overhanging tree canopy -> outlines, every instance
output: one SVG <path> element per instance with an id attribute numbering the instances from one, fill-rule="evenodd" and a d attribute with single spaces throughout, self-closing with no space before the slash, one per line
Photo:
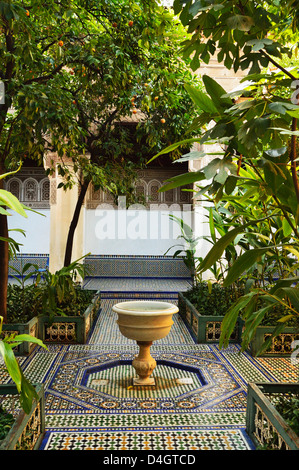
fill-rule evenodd
<path id="1" fill-rule="evenodd" d="M 200 183 L 198 198 L 205 194 L 217 204 L 221 201 L 232 205 L 233 209 L 229 222 L 223 229 L 223 233 L 198 268 L 203 272 L 220 259 L 230 245 L 237 245 L 241 249 L 240 256 L 230 260 L 224 283 L 228 286 L 249 270 L 264 263 L 270 268 L 276 267 L 280 277 L 269 292 L 259 288 L 251 292 L 229 311 L 223 323 L 222 344 L 226 344 L 241 310 L 245 319 L 244 348 L 248 345 L 257 327 L 275 303 L 291 309 L 289 315 L 282 315 L 275 333 L 281 332 L 286 322 L 299 317 L 299 299 L 297 283 L 298 251 L 299 194 L 298 163 L 296 139 L 298 135 L 298 62 L 296 58 L 297 43 L 298 1 L 277 0 L 258 2 L 252 1 L 174 0 L 174 10 L 191 35 L 183 44 L 184 55 L 192 58 L 191 66 L 195 71 L 202 63 L 209 63 L 211 56 L 215 57 L 229 69 L 249 71 L 243 90 L 228 94 L 213 80 L 207 76 L 203 77 L 207 95 L 195 87 L 187 87 L 194 101 L 202 112 L 198 122 L 202 126 L 213 123 L 198 141 L 203 144 L 216 142 L 223 146 L 223 153 L 195 175 L 188 174 L 167 182 L 162 190 L 184 185 L 191 180 Z M 174 149 L 174 145 L 163 150 L 160 155 Z M 259 304 L 261 299 L 266 302 L 266 307 Z M 177 142 L 177 148 L 185 143 Z"/>
<path id="2" fill-rule="evenodd" d="M 130 160 L 130 145 L 125 133 L 115 133 L 115 124 L 138 109 L 142 115 L 137 132 L 138 138 L 147 144 L 147 153 L 154 153 L 176 139 L 189 125 L 193 117 L 194 106 L 184 88 L 184 83 L 192 79 L 191 73 L 180 59 L 175 56 L 183 30 L 174 26 L 172 15 L 153 0 L 101 1 L 74 2 L 69 0 L 42 2 L 38 0 L 31 0 L 25 5 L 21 2 L 0 2 L 1 43 L 0 56 L 1 60 L 0 79 L 5 85 L 5 103 L 0 105 L 0 174 L 16 168 L 21 160 L 32 158 L 41 163 L 47 151 L 57 152 L 60 159 L 58 170 L 64 178 L 65 190 L 79 180 L 81 191 L 77 209 L 70 232 L 74 230 L 79 209 L 89 182 L 112 191 L 116 190 L 112 180 L 116 168 L 132 167 Z M 5 312 L 5 286 L 7 282 L 8 262 L 7 244 L 3 241 L 0 246 L 1 265 L 0 269 L 1 289 L 1 312 Z M 7 237 L 7 216 L 0 216 L 0 236 Z M 70 172 L 64 164 L 65 158 L 72 159 L 74 172 Z M 138 163 L 145 160 L 144 145 L 138 156 Z M 71 240 L 65 262 L 70 263 Z M 88 151 L 89 159 L 84 157 Z"/>

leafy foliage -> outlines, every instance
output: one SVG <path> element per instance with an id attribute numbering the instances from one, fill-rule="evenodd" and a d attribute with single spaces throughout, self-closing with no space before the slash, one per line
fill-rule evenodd
<path id="1" fill-rule="evenodd" d="M 45 314 L 43 308 L 43 304 L 47 303 L 46 296 L 47 289 L 45 283 L 41 283 L 37 285 L 33 284 L 26 285 L 23 289 L 20 285 L 8 285 L 7 312 L 7 323 L 25 323 L 34 317 Z M 59 301 L 56 297 L 52 314 L 58 314 L 62 312 L 64 316 L 78 316 L 82 315 L 90 304 L 95 294 L 95 291 L 83 290 L 78 287 L 74 287 L 71 291 L 66 294 L 64 298 Z"/>
<path id="2" fill-rule="evenodd" d="M 33 385 L 28 380 L 24 375 L 14 354 L 13 349 L 20 344 L 25 341 L 38 344 L 40 346 L 46 348 L 42 341 L 30 335 L 25 334 L 17 335 L 15 333 L 6 335 L 2 338 L 2 333 L 3 317 L 0 315 L 0 353 L 3 359 L 8 372 L 12 380 L 15 382 L 19 396 L 20 402 L 23 409 L 27 415 L 31 410 L 33 401 L 38 399 L 38 396 Z"/>
<path id="3" fill-rule="evenodd" d="M 224 316 L 233 303 L 244 294 L 244 286 L 237 286 L 236 288 L 230 287 L 224 288 L 220 283 L 200 282 L 190 290 L 183 294 L 195 307 L 200 315 Z"/>
<path id="4" fill-rule="evenodd" d="M 249 70 L 249 74 L 258 73 L 283 54 L 290 54 L 290 50 L 285 41 L 286 35 L 295 42 L 296 38 L 296 24 L 298 17 L 297 2 L 292 0 L 268 0 L 263 2 L 245 1 L 232 2 L 227 0 L 221 2 L 206 0 L 174 0 L 174 12 L 180 16 L 182 24 L 188 27 L 188 32 L 193 36 L 184 42 L 184 54 L 188 56 L 193 55 L 192 64 L 193 69 L 197 69 L 202 61 L 209 64 L 210 57 L 216 54 L 219 62 L 223 62 L 228 69 L 232 68 L 236 71 L 240 69 Z"/>
<path id="5" fill-rule="evenodd" d="M 36 315 L 48 315 L 51 321 L 55 315 L 70 316 L 79 316 L 83 314 L 90 303 L 94 295 L 94 291 L 83 291 L 78 283 L 78 276 L 83 280 L 86 272 L 86 267 L 80 263 L 80 260 L 76 260 L 66 267 L 64 267 L 54 273 L 47 270 L 42 273 L 42 280 L 41 273 L 38 273 L 37 284 L 34 295 L 36 303 L 34 310 Z M 26 286 L 25 293 L 27 288 Z"/>
<path id="6" fill-rule="evenodd" d="M 195 71 L 202 62 L 209 63 L 211 56 L 215 57 L 229 69 L 248 71 L 243 87 L 229 94 L 209 76 L 203 76 L 206 93 L 196 87 L 187 85 L 189 93 L 201 113 L 197 123 L 204 131 L 201 137 L 192 141 L 205 145 L 219 143 L 220 150 L 213 160 L 199 171 L 192 174 L 194 184 L 198 183 L 198 189 L 194 197 L 213 202 L 215 208 L 210 220 L 212 248 L 199 266 L 199 274 L 219 263 L 226 266 L 221 272 L 224 288 L 245 277 L 248 281 L 245 295 L 230 307 L 223 321 L 221 345 L 226 345 L 240 312 L 245 320 L 245 327 L 242 346 L 246 347 L 253 336 L 257 327 L 275 306 L 281 312 L 274 335 L 278 334 L 290 320 L 296 321 L 299 315 L 297 270 L 299 258 L 299 235 L 298 231 L 299 211 L 299 184 L 297 161 L 298 77 L 297 69 L 292 61 L 294 46 L 299 37 L 296 28 L 298 17 L 297 2 L 284 0 L 260 2 L 248 1 L 233 2 L 225 1 L 220 3 L 207 0 L 175 0 L 174 9 L 191 36 L 184 43 L 184 55 L 192 58 L 191 65 Z M 162 191 L 189 183 L 190 174 L 184 174 L 177 180 L 168 180 Z M 219 220 L 219 208 L 226 211 L 222 226 Z M 192 153 L 179 159 L 185 161 L 193 158 Z M 156 157 L 173 149 L 174 144 L 161 152 Z M 194 158 L 203 158 L 207 153 L 202 152 Z M 184 144 L 186 140 L 177 141 L 178 148 Z M 288 68 L 283 65 L 288 58 Z"/>
<path id="7" fill-rule="evenodd" d="M 57 152 L 61 160 L 58 169 L 65 179 L 64 188 L 70 187 L 75 181 L 63 159 L 67 156 L 75 162 L 75 173 L 80 169 L 99 186 L 109 187 L 115 163 L 121 168 L 133 157 L 145 161 L 145 152 L 154 154 L 168 142 L 173 140 L 192 123 L 193 104 L 184 88 L 184 84 L 194 79 L 187 66 L 176 55 L 184 29 L 174 24 L 173 15 L 152 1 L 102 1 L 75 2 L 68 0 L 58 3 L 54 0 L 44 3 L 39 0 L 31 0 L 25 7 L 19 2 L 4 4 L 0 12 L 1 26 L 1 60 L 0 79 L 4 82 L 6 93 L 5 104 L 0 106 L 0 157 L 10 167 L 24 157 L 38 159 L 41 163 L 45 151 Z M 141 145 L 132 149 L 131 139 L 114 124 L 133 114 L 137 109 L 142 113 L 137 132 L 137 140 Z M 87 151 L 91 156 L 91 166 L 84 157 Z M 106 166 L 107 173 L 98 170 Z M 161 118 L 165 119 L 165 125 L 161 126 Z M 12 105 L 15 112 L 9 111 Z"/>
<path id="8" fill-rule="evenodd" d="M 4 439 L 12 426 L 14 422 L 14 418 L 12 414 L 7 412 L 1 407 L 0 408 L 0 441 Z"/>
<path id="9" fill-rule="evenodd" d="M 279 400 L 275 401 L 275 406 L 277 410 L 293 430 L 299 436 L 299 394 L 290 394 L 283 396 L 279 396 Z"/>
<path id="10" fill-rule="evenodd" d="M 84 274 L 84 267 L 77 260 L 71 264 L 68 268 L 63 268 L 55 273 L 51 273 L 47 271 L 43 273 L 44 279 L 42 282 L 39 278 L 41 274 L 38 270 L 33 270 L 38 266 L 28 263 L 23 267 L 19 284 L 8 286 L 8 316 L 7 321 L 10 323 L 23 323 L 28 321 L 35 316 L 40 315 L 48 314 L 50 321 L 56 314 L 67 315 L 82 315 L 90 303 L 94 295 L 94 291 L 85 291 L 79 288 L 76 282 L 76 276 Z M 17 345 L 24 341 L 32 342 L 46 348 L 42 341 L 29 335 L 2 334 L 3 317 L 0 317 L 0 339 L 0 352 L 3 358 L 9 374 L 16 385 L 19 393 L 21 405 L 25 412 L 29 413 L 31 409 L 33 401 L 38 398 L 35 390 L 33 386 L 25 377 L 15 357 L 13 350 Z M 31 278 L 33 276 L 37 279 L 35 284 L 25 285 L 25 281 Z"/>
<path id="11" fill-rule="evenodd" d="M 173 253 L 173 258 L 180 257 L 182 258 L 185 265 L 186 265 L 190 272 L 193 284 L 197 284 L 197 275 L 196 277 L 197 266 L 199 262 L 199 259 L 196 255 L 196 251 L 197 247 L 198 237 L 194 237 L 192 228 L 181 219 L 173 215 L 169 215 L 170 219 L 175 221 L 180 225 L 181 234 L 178 238 L 183 240 L 184 243 L 172 246 L 165 252 L 165 256 L 172 248 L 180 247 Z"/>
<path id="12" fill-rule="evenodd" d="M 41 303 L 38 299 L 37 290 L 36 286 L 33 284 L 22 287 L 18 285 L 8 284 L 7 307 L 7 323 L 26 323 L 35 316 L 41 307 Z"/>
<path id="13" fill-rule="evenodd" d="M 3 189 L 0 189 L 0 214 L 3 215 L 9 215 L 11 214 L 7 211 L 7 207 L 8 208 L 23 216 L 23 217 L 27 217 L 26 209 L 30 209 L 21 203 L 20 203 L 18 199 L 11 193 L 10 192 Z M 0 180 L 2 180 L 14 174 L 18 171 L 20 167 L 15 171 L 9 172 L 4 174 L 0 174 Z"/>
<path id="14" fill-rule="evenodd" d="M 20 160 L 35 159 L 41 164 L 46 156 L 48 173 L 58 172 L 62 179 L 59 188 L 68 189 L 77 183 L 81 190 L 80 195 L 83 199 L 90 181 L 96 189 L 108 190 L 113 196 L 128 194 L 129 203 L 139 202 L 133 188 L 136 177 L 136 169 L 142 167 L 148 158 L 176 139 L 190 127 L 195 116 L 193 103 L 183 85 L 196 80 L 188 66 L 189 60 L 182 60 L 177 55 L 185 30 L 174 18 L 172 14 L 152 0 L 121 0 L 117 2 L 106 0 L 81 2 L 49 0 L 45 3 L 38 0 L 31 0 L 25 5 L 17 0 L 2 5 L 0 12 L 0 77 L 6 88 L 5 104 L 0 105 L 0 173 L 6 168 L 15 168 Z M 81 204 L 80 200 L 74 212 L 74 221 L 71 225 L 66 247 L 65 266 L 71 262 L 71 246 Z M 120 124 L 125 120 L 132 121 L 134 134 Z M 182 153 L 176 149 L 171 158 L 175 158 Z M 58 155 L 58 160 L 50 158 L 53 154 Z"/>

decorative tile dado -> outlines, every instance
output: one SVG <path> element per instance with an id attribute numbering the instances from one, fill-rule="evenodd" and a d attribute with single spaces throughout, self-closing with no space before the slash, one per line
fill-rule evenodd
<path id="1" fill-rule="evenodd" d="M 109 278 L 113 277 L 124 278 L 161 278 L 184 279 L 189 280 L 191 279 L 189 270 L 182 259 L 169 256 L 140 256 L 106 255 L 92 255 L 86 257 L 84 261 L 88 270 L 88 277 L 96 277 Z"/>
<path id="2" fill-rule="evenodd" d="M 48 266 L 49 262 L 49 254 L 23 254 L 21 255 L 17 255 L 9 261 L 9 276 L 13 275 L 18 277 L 18 272 L 21 272 L 24 266 L 28 263 L 37 265 L 39 269 L 44 269 Z M 36 270 L 32 267 L 27 270 L 26 273 L 27 275 L 30 271 L 32 272 Z"/>

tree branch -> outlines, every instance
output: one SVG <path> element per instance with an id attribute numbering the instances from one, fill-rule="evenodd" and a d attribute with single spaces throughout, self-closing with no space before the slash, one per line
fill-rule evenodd
<path id="1" fill-rule="evenodd" d="M 264 55 L 264 56 L 268 58 L 269 61 L 279 69 L 293 80 L 294 80 L 298 79 L 286 69 L 273 59 L 266 51 L 262 50 L 259 51 Z"/>
<path id="2" fill-rule="evenodd" d="M 66 64 L 61 64 L 55 68 L 51 73 L 35 78 L 30 79 L 24 82 L 21 86 L 26 85 L 36 82 L 39 82 L 53 78 L 64 66 Z"/>

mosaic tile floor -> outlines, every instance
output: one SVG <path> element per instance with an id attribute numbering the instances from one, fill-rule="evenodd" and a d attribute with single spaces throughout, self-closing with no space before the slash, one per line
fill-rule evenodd
<path id="1" fill-rule="evenodd" d="M 44 382 L 46 392 L 46 432 L 40 450 L 56 450 L 149 451 L 190 452 L 200 450 L 250 450 L 254 448 L 245 431 L 246 393 L 248 381 L 297 381 L 299 374 L 299 366 L 292 365 L 289 359 L 253 358 L 246 353 L 240 353 L 238 345 L 233 345 L 222 351 L 215 345 L 195 344 L 189 331 L 179 315 L 174 315 L 174 324 L 168 337 L 153 344 L 151 351 L 157 362 L 154 374 L 157 384 L 153 387 L 132 387 L 132 378 L 136 374 L 130 363 L 138 350 L 135 343 L 121 335 L 116 324 L 116 315 L 112 310 L 113 303 L 126 299 L 126 292 L 117 296 L 113 294 L 102 299 L 101 311 L 88 343 L 84 345 L 50 345 L 47 351 L 37 348 L 30 357 L 20 359 L 26 375 L 32 382 Z M 159 299 L 176 302 L 175 294 L 159 295 Z"/>

